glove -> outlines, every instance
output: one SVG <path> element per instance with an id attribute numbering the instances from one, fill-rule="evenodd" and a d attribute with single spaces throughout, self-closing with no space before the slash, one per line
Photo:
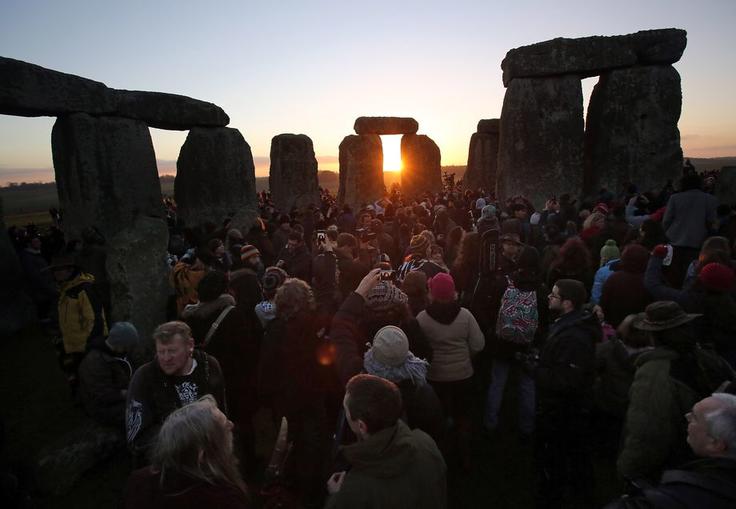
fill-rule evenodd
<path id="1" fill-rule="evenodd" d="M 664 259 L 667 255 L 668 251 L 666 245 L 662 244 L 656 245 L 651 254 L 654 257 L 658 257 L 656 258 Z"/>

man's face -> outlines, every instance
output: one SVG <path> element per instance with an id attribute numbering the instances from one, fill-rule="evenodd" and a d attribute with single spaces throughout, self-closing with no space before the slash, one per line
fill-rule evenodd
<path id="1" fill-rule="evenodd" d="M 290 252 L 291 251 L 295 250 L 298 245 L 298 241 L 297 241 L 293 239 L 289 239 L 287 242 L 287 248 Z"/>
<path id="2" fill-rule="evenodd" d="M 227 450 L 232 453 L 233 451 L 233 431 L 234 426 L 233 422 L 228 419 L 222 411 L 217 408 L 212 409 L 213 416 L 215 420 L 221 428 L 225 436 L 226 446 Z"/>
<path id="3" fill-rule="evenodd" d="M 183 338 L 180 334 L 176 334 L 168 343 L 162 343 L 156 340 L 156 355 L 158 363 L 161 369 L 165 374 L 170 376 L 175 375 L 177 376 L 184 375 L 193 351 L 194 343 L 192 338 Z"/>
<path id="4" fill-rule="evenodd" d="M 372 218 L 370 214 L 364 214 L 361 218 L 361 225 L 362 227 L 367 229 L 371 227 Z"/>
<path id="5" fill-rule="evenodd" d="M 559 288 L 555 285 L 552 291 L 548 297 L 548 305 L 550 310 L 557 311 L 562 311 L 562 306 Z"/>
<path id="6" fill-rule="evenodd" d="M 40 250 L 42 246 L 41 239 L 38 237 L 34 237 L 30 242 L 30 247 L 35 250 Z"/>
<path id="7" fill-rule="evenodd" d="M 517 243 L 510 241 L 502 241 L 502 252 L 505 257 L 514 260 L 517 258 L 520 252 L 521 248 Z"/>
<path id="8" fill-rule="evenodd" d="M 514 217 L 521 220 L 525 220 L 527 216 L 527 211 L 525 208 L 521 208 L 514 211 Z"/>
<path id="9" fill-rule="evenodd" d="M 702 400 L 694 405 L 692 411 L 685 415 L 688 422 L 687 433 L 687 441 L 696 456 L 703 457 L 713 456 L 715 451 L 714 447 L 717 441 L 710 435 L 705 420 L 705 415 L 714 411 L 720 407 L 719 401 L 714 398 L 710 397 Z"/>
<path id="10" fill-rule="evenodd" d="M 216 247 L 214 255 L 215 254 L 217 256 L 223 256 L 225 252 L 225 246 L 222 244 L 220 244 Z"/>

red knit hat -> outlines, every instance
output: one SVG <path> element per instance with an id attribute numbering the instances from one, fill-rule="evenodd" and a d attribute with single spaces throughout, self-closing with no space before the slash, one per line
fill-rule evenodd
<path id="1" fill-rule="evenodd" d="M 699 273 L 698 278 L 701 283 L 707 290 L 724 293 L 729 291 L 733 288 L 735 277 L 733 269 L 723 264 L 712 262 L 704 266 Z"/>
<path id="2" fill-rule="evenodd" d="M 428 285 L 432 299 L 438 301 L 442 301 L 446 302 L 455 300 L 455 285 L 452 276 L 446 273 L 440 273 L 428 280 Z"/>

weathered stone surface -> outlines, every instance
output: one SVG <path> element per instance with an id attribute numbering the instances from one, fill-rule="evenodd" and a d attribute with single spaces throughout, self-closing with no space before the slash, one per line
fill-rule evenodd
<path id="1" fill-rule="evenodd" d="M 105 84 L 77 76 L 47 69 L 40 66 L 0 56 L 0 113 L 21 116 L 53 116 L 76 112 L 87 112 L 93 114 L 111 114 L 115 108 L 114 98 Z"/>
<path id="2" fill-rule="evenodd" d="M 487 191 L 494 191 L 496 187 L 497 166 L 499 143 L 499 132 L 493 133 L 477 132 L 471 136 L 467 166 L 466 172 L 463 178 L 464 185 L 468 189 L 474 189 L 481 188 Z"/>
<path id="3" fill-rule="evenodd" d="M 349 135 L 343 139 L 339 147 L 339 176 L 340 182 L 337 201 L 341 204 L 348 204 L 354 208 L 364 203 L 370 203 L 382 197 L 385 190 L 383 179 L 383 155 L 380 135 Z"/>
<path id="4" fill-rule="evenodd" d="M 64 213 L 65 233 L 72 238 L 79 238 L 79 233 L 88 226 L 96 226 L 108 239 L 119 230 L 129 227 L 137 216 L 164 218 L 164 212 L 154 150 L 148 128 L 144 123 L 134 120 L 111 117 L 95 117 L 82 113 L 78 113 L 59 118 L 54 125 L 52 132 L 52 151 L 60 206 Z"/>
<path id="5" fill-rule="evenodd" d="M 165 321 L 168 290 L 167 278 L 169 270 L 166 261 L 168 242 L 168 228 L 165 220 L 158 218 L 138 216 L 130 226 L 118 232 L 109 240 L 106 266 L 111 290 L 112 310 L 112 321 L 131 321 L 137 328 L 146 348 L 153 350 L 151 335 L 156 326 Z"/>
<path id="6" fill-rule="evenodd" d="M 114 90 L 110 89 L 116 100 L 116 116 L 142 120 L 152 127 L 175 130 L 188 130 L 194 127 L 225 127 L 229 122 L 229 116 L 217 105 L 185 96 L 166 93 L 142 91 Z"/>
<path id="7" fill-rule="evenodd" d="M 577 196 L 582 190 L 583 166 L 583 101 L 581 83 L 577 77 L 567 76 L 541 79 L 527 78 L 513 80 L 506 91 L 502 110 L 498 160 L 497 193 L 500 200 L 519 194 L 526 196 L 540 209 L 547 197 L 567 193 Z"/>
<path id="8" fill-rule="evenodd" d="M 154 92 L 119 90 L 108 88 L 105 84 L 81 77 L 48 69 L 18 60 L 0 57 L 0 113 L 21 116 L 56 116 L 79 112 L 91 114 L 130 118 L 145 121 L 149 126 L 165 129 L 185 130 L 198 126 L 226 126 L 230 119 L 221 108 L 211 103 L 173 94 Z"/>
<path id="9" fill-rule="evenodd" d="M 498 134 L 500 131 L 500 119 L 482 119 L 478 122 L 477 129 L 477 133 Z"/>
<path id="10" fill-rule="evenodd" d="M 611 71 L 601 76 L 592 93 L 587 113 L 585 144 L 585 179 L 584 188 L 587 193 L 592 193 L 603 187 L 615 193 L 621 191 L 626 182 L 633 182 L 642 190 L 658 190 L 670 179 L 676 180 L 680 175 L 682 167 L 682 154 L 678 126 L 682 99 L 679 74 L 671 65 L 659 66 L 647 66 Z"/>
<path id="11" fill-rule="evenodd" d="M 125 447 L 125 439 L 122 430 L 103 427 L 90 420 L 84 423 L 77 429 L 61 437 L 52 444 L 40 452 L 37 464 L 38 490 L 42 493 L 54 495 L 60 495 L 69 491 L 77 480 L 87 471 L 109 458 L 118 450 Z"/>
<path id="12" fill-rule="evenodd" d="M 196 226 L 211 222 L 219 225 L 227 217 L 238 216 L 238 226 L 246 231 L 251 227 L 248 221 L 255 218 L 257 203 L 255 184 L 254 163 L 250 147 L 237 129 L 222 127 L 218 128 L 195 128 L 191 130 L 181 149 L 177 163 L 177 174 L 175 180 L 175 198 L 178 208 L 178 215 L 187 226 Z"/>
<path id="13" fill-rule="evenodd" d="M 33 303 L 28 295 L 24 291 L 23 270 L 12 242 L 9 236 L 4 221 L 2 199 L 0 197 L 0 338 L 5 338 L 19 331 L 34 320 L 35 312 Z"/>
<path id="14" fill-rule="evenodd" d="M 415 134 L 418 130 L 418 124 L 416 120 L 412 118 L 402 117 L 360 117 L 355 121 L 354 128 L 355 132 L 360 135 L 367 134 L 389 135 L 408 134 Z"/>
<path id="15" fill-rule="evenodd" d="M 508 52 L 501 65 L 503 72 L 503 82 L 506 87 L 514 78 L 550 76 L 573 74 L 583 77 L 595 76 L 605 71 L 642 64 L 670 64 L 678 61 L 681 57 L 687 42 L 685 30 L 671 28 L 642 31 L 632 34 L 607 37 L 597 36 L 573 39 L 559 38 L 513 49 Z"/>
<path id="16" fill-rule="evenodd" d="M 719 203 L 731 205 L 736 205 L 736 166 L 726 166 L 721 169 L 717 182 L 715 190 L 715 194 L 719 201 Z"/>
<path id="17" fill-rule="evenodd" d="M 270 159 L 269 186 L 273 202 L 281 211 L 288 212 L 293 206 L 302 207 L 309 204 L 320 205 L 320 199 L 318 177 L 318 166 L 313 147 L 312 141 L 308 136 L 301 134 L 281 134 L 274 137 L 271 144 Z"/>
<path id="18" fill-rule="evenodd" d="M 410 197 L 415 197 L 427 192 L 437 192 L 442 190 L 442 177 L 440 149 L 432 139 L 425 135 L 409 134 L 402 136 L 401 145 L 402 168 L 401 175 L 401 188 L 404 195 Z"/>

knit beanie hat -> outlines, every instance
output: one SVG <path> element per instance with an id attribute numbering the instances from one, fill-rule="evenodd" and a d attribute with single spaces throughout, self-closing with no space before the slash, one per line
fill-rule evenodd
<path id="1" fill-rule="evenodd" d="M 384 312 L 389 310 L 398 305 L 404 305 L 408 303 L 408 298 L 406 294 L 397 287 L 391 281 L 380 281 L 375 287 L 370 290 L 366 297 L 367 306 L 372 310 L 376 312 Z"/>
<path id="2" fill-rule="evenodd" d="M 372 342 L 371 349 L 374 359 L 383 364 L 396 367 L 404 363 L 409 352 L 409 348 L 408 339 L 405 333 L 398 327 L 391 325 L 383 327 L 377 331 Z"/>
<path id="3" fill-rule="evenodd" d="M 129 322 L 116 322 L 110 329 L 106 342 L 111 349 L 126 351 L 129 351 L 136 346 L 139 340 L 139 335 L 135 326 Z"/>
<path id="4" fill-rule="evenodd" d="M 424 236 L 419 234 L 412 237 L 410 242 L 409 249 L 412 254 L 416 254 L 418 255 L 425 256 L 430 244 L 429 240 Z"/>
<path id="5" fill-rule="evenodd" d="M 733 288 L 735 276 L 732 268 L 720 263 L 711 262 L 704 266 L 698 275 L 698 279 L 706 289 L 715 292 L 724 293 L 729 291 Z"/>
<path id="6" fill-rule="evenodd" d="M 455 300 L 455 285 L 452 276 L 446 273 L 440 273 L 429 279 L 428 284 L 430 294 L 435 301 L 441 301 L 446 302 Z"/>
<path id="7" fill-rule="evenodd" d="M 620 251 L 615 240 L 613 239 L 608 239 L 603 246 L 600 251 L 600 257 L 602 261 L 604 260 L 608 261 L 620 258 Z"/>
<path id="8" fill-rule="evenodd" d="M 240 251 L 240 255 L 241 261 L 245 262 L 250 258 L 254 256 L 260 256 L 260 251 L 254 246 L 250 244 L 246 244 L 241 247 Z"/>
<path id="9" fill-rule="evenodd" d="M 496 215 L 496 207 L 490 204 L 485 206 L 484 206 L 481 211 L 481 217 L 484 219 L 489 219 L 494 216 Z"/>

